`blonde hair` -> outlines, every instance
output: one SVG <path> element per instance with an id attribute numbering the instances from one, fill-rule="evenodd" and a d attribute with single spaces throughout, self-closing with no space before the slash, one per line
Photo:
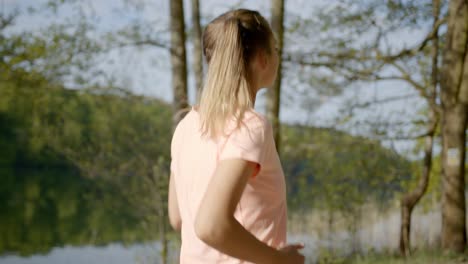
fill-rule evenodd
<path id="1" fill-rule="evenodd" d="M 252 85 L 250 62 L 261 49 L 271 53 L 270 39 L 273 35 L 269 24 L 257 11 L 238 9 L 221 15 L 208 24 L 203 34 L 203 52 L 208 64 L 208 68 L 203 89 L 200 98 L 198 98 L 202 135 L 215 138 L 224 132 L 227 121 L 231 118 L 235 118 L 239 127 L 246 111 L 253 107 L 252 99 L 255 95 Z"/>

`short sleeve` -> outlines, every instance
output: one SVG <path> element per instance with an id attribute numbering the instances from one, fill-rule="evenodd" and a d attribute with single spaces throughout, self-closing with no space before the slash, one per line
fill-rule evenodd
<path id="1" fill-rule="evenodd" d="M 219 160 L 233 159 L 236 158 L 253 162 L 257 164 L 257 168 L 252 177 L 255 177 L 260 172 L 265 152 L 265 137 L 267 128 L 268 128 L 266 120 L 256 118 L 252 118 L 245 122 L 238 128 L 233 131 L 228 137 L 219 155 Z"/>

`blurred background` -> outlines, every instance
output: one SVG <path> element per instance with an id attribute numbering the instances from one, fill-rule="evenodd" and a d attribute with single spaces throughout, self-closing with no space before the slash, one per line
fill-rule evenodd
<path id="1" fill-rule="evenodd" d="M 308 0 L 258 0 L 252 1 L 183 0 L 0 0 L 0 264 L 36 263 L 177 263 L 181 237 L 169 228 L 166 210 L 172 131 L 183 116 L 177 113 L 183 108 L 194 104 L 207 66 L 201 56 L 200 36 L 206 24 L 221 13 L 240 7 L 257 10 L 269 20 L 279 42 L 282 60 L 277 82 L 272 89 L 259 91 L 255 108 L 270 119 L 274 128 L 276 144 L 286 177 L 289 218 L 288 235 L 290 242 L 304 242 L 307 263 L 467 263 L 466 250 L 466 130 L 468 106 L 468 58 L 468 2 L 461 0 Z"/>

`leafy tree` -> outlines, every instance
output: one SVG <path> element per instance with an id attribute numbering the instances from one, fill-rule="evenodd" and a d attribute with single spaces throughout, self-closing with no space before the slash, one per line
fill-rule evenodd
<path id="1" fill-rule="evenodd" d="M 430 1 L 350 1 L 339 1 L 333 9 L 328 6 L 320 8 L 307 25 L 313 26 L 317 35 L 314 40 L 318 43 L 312 51 L 301 50 L 289 53 L 287 59 L 292 63 L 313 67 L 320 74 L 338 75 L 330 79 L 345 86 L 357 83 L 396 80 L 405 82 L 423 98 L 428 109 L 421 127 L 419 121 L 412 122 L 414 126 L 424 129 L 421 133 L 413 134 L 401 133 L 396 125 L 383 122 L 371 123 L 372 128 L 370 136 L 382 139 L 416 139 L 424 136 L 427 141 L 423 165 L 424 169 L 417 188 L 402 199 L 402 228 L 400 246 L 402 253 L 409 254 L 409 246 L 410 219 L 412 209 L 425 192 L 431 167 L 433 136 L 437 128 L 437 121 L 444 108 L 438 93 L 439 89 L 439 45 L 443 47 L 450 38 L 448 31 L 438 29 L 447 22 L 447 1 Z M 420 41 L 413 46 L 395 48 L 390 40 L 403 29 L 411 31 L 418 28 L 425 28 L 426 33 Z M 458 184 L 458 204 L 462 202 L 461 196 L 465 190 Z M 396 96 L 382 101 L 384 103 L 393 100 L 398 100 L 405 96 Z M 457 220 L 464 223 L 461 212 Z M 460 134 L 459 138 L 464 142 L 466 138 Z M 464 127 L 465 122 L 455 122 Z M 462 36 L 459 43 L 465 43 Z M 445 69 L 452 69 L 452 66 L 445 66 Z M 466 233 L 460 229 L 459 235 Z M 453 208 L 465 208 L 457 205 Z M 362 104 L 366 107 L 370 104 Z M 450 190 L 452 194 L 457 192 Z"/>
<path id="2" fill-rule="evenodd" d="M 293 211 L 304 212 L 314 209 L 324 211 L 328 210 L 351 214 L 358 212 L 361 206 L 369 202 L 374 202 L 385 208 L 394 196 L 402 191 L 402 186 L 408 180 L 410 173 L 410 163 L 392 151 L 381 147 L 378 142 L 359 137 L 353 137 L 342 132 L 330 129 L 309 128 L 302 126 L 286 126 L 282 132 L 284 136 L 283 142 L 284 148 L 282 159 L 285 173 L 288 179 L 288 194 L 290 198 L 290 206 Z"/>
<path id="3" fill-rule="evenodd" d="M 426 100 L 428 100 L 429 109 L 427 130 L 427 134 L 424 138 L 424 148 L 423 169 L 417 186 L 411 191 L 404 195 L 401 201 L 401 219 L 402 217 L 400 236 L 400 251 L 404 256 L 409 256 L 411 251 L 410 237 L 411 214 L 414 207 L 425 193 L 428 187 L 430 174 L 432 169 L 433 151 L 434 138 L 438 124 L 440 108 L 435 101 L 438 96 L 439 72 L 439 67 L 438 63 L 440 55 L 439 48 L 439 36 L 438 29 L 436 29 L 432 40 L 431 50 L 432 62 L 431 68 L 430 87 L 426 88 L 427 92 Z M 440 13 L 440 0 L 434 0 L 432 4 L 433 6 L 433 28 L 438 24 Z"/>

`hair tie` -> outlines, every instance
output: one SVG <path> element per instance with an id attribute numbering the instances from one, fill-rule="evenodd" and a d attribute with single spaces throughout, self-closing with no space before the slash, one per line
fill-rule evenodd
<path id="1" fill-rule="evenodd" d="M 240 18 L 236 18 L 237 22 L 237 25 L 240 30 L 242 28 L 242 24 Z"/>

